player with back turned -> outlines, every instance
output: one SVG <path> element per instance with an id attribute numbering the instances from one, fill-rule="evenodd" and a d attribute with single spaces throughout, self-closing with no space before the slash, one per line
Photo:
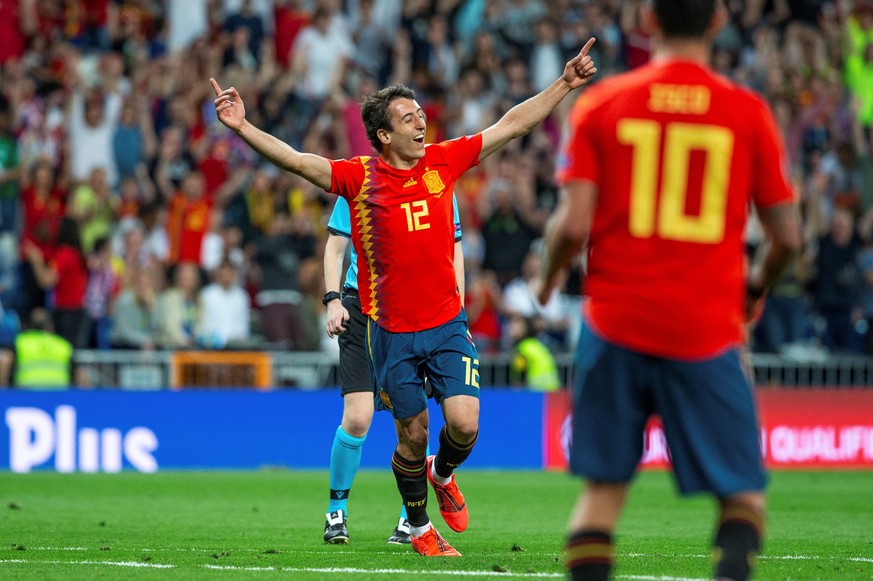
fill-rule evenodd
<path id="1" fill-rule="evenodd" d="M 455 480 L 454 472 L 470 455 L 478 436 L 479 401 L 478 356 L 467 326 L 454 269 L 454 231 L 451 193 L 456 180 L 466 171 L 510 141 L 524 135 L 543 120 L 572 91 L 587 83 L 597 70 L 587 53 L 594 41 L 592 37 L 576 57 L 566 63 L 561 76 L 548 88 L 509 110 L 496 123 L 477 134 L 430 145 L 423 143 L 427 122 L 412 90 L 402 85 L 389 86 L 366 98 L 360 110 L 369 141 L 378 155 L 338 161 L 300 152 L 247 122 L 243 103 L 236 88 L 222 90 L 213 78 L 217 117 L 268 160 L 347 200 L 351 211 L 352 241 L 358 254 L 358 287 L 363 313 L 368 316 L 367 339 L 374 378 L 381 400 L 394 416 L 398 443 L 392 459 L 393 472 L 407 510 L 413 550 L 425 556 L 460 556 L 459 552 L 442 538 L 431 523 L 427 513 L 428 481 L 434 489 L 444 521 L 456 532 L 467 530 L 468 508 Z M 429 418 L 424 383 L 426 375 L 445 419 L 436 456 L 426 456 Z"/>
<path id="2" fill-rule="evenodd" d="M 651 413 L 660 413 L 681 493 L 710 492 L 719 502 L 714 542 L 716 579 L 747 580 L 763 538 L 766 477 L 762 466 L 753 393 L 740 361 L 746 322 L 768 288 L 800 247 L 800 227 L 796 205 L 786 177 L 787 161 L 774 119 L 763 99 L 712 72 L 707 66 L 712 40 L 728 16 L 718 0 L 653 0 L 644 7 L 644 18 L 656 42 L 653 60 L 648 65 L 605 81 L 587 91 L 574 108 L 564 156 L 557 174 L 563 197 L 546 231 L 546 253 L 538 299 L 547 298 L 562 268 L 587 245 L 585 320 L 578 345 L 570 467 L 586 481 L 570 518 L 566 557 L 573 580 L 608 580 L 613 564 L 613 533 L 642 452 L 644 427 Z M 748 270 L 744 254 L 743 234 L 749 207 L 754 203 L 769 241 Z"/>

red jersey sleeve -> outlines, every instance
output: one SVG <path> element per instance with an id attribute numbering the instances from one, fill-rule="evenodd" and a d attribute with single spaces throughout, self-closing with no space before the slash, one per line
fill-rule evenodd
<path id="1" fill-rule="evenodd" d="M 756 112 L 760 117 L 760 121 L 757 125 L 759 132 L 755 141 L 756 151 L 753 159 L 756 166 L 752 172 L 755 177 L 755 181 L 753 185 L 752 198 L 757 207 L 764 208 L 782 203 L 788 203 L 794 201 L 794 192 L 790 185 L 787 175 L 788 162 L 782 137 L 774 118 L 766 102 L 759 97 L 755 98 L 758 108 Z"/>
<path id="2" fill-rule="evenodd" d="M 369 158 L 361 158 L 357 157 L 349 160 L 330 160 L 331 168 L 331 186 L 329 192 L 336 194 L 347 199 L 354 197 L 358 193 L 364 178 L 364 167 L 362 162 Z"/>
<path id="3" fill-rule="evenodd" d="M 456 172 L 452 179 L 457 178 L 469 169 L 478 165 L 482 146 L 482 134 L 478 133 L 471 136 L 465 136 L 434 144 L 429 146 L 429 154 L 433 156 L 432 159 L 441 161 Z"/>

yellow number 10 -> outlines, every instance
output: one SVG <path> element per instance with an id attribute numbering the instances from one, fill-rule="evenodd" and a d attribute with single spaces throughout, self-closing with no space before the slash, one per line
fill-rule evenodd
<path id="1" fill-rule="evenodd" d="M 654 120 L 626 119 L 619 122 L 617 129 L 618 142 L 634 147 L 631 180 L 629 230 L 634 237 L 647 238 L 655 234 L 664 239 L 702 243 L 719 243 L 724 237 L 728 191 L 734 135 L 728 128 L 710 125 L 669 122 L 665 127 L 663 151 L 660 151 L 662 125 Z M 688 189 L 688 170 L 692 151 L 702 151 L 705 155 L 699 215 L 688 215 L 685 211 Z M 656 190 L 660 159 L 661 179 L 660 196 Z"/>

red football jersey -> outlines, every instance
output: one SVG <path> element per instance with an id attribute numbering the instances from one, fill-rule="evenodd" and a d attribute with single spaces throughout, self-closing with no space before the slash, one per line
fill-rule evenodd
<path id="1" fill-rule="evenodd" d="M 589 241 L 585 315 L 594 328 L 607 339 L 628 348 L 653 355 L 685 359 L 707 358 L 743 341 L 746 270 L 743 235 L 750 202 L 761 208 L 794 201 L 786 176 L 787 158 L 772 114 L 762 98 L 693 62 L 663 60 L 596 84 L 577 101 L 571 117 L 571 129 L 557 178 L 563 184 L 575 180 L 592 181 L 598 188 L 597 206 Z"/>
<path id="2" fill-rule="evenodd" d="M 352 240 L 358 255 L 358 282 L 362 311 L 383 328 L 392 332 L 411 332 L 429 329 L 445 323 L 459 314 L 461 306 L 454 269 L 455 232 L 452 197 L 454 183 L 463 172 L 477 164 L 482 145 L 481 134 L 426 146 L 424 157 L 409 171 L 387 165 L 381 158 L 365 157 L 331 161 L 332 171 L 331 191 L 348 199 L 350 209 Z"/>

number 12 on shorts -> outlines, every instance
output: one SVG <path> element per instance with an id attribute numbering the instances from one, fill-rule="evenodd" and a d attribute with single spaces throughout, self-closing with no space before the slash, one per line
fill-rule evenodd
<path id="1" fill-rule="evenodd" d="M 470 359 L 472 357 L 462 356 L 462 360 L 465 365 L 465 384 L 470 385 L 479 389 L 479 373 L 478 369 L 479 361 L 478 359 Z"/>

